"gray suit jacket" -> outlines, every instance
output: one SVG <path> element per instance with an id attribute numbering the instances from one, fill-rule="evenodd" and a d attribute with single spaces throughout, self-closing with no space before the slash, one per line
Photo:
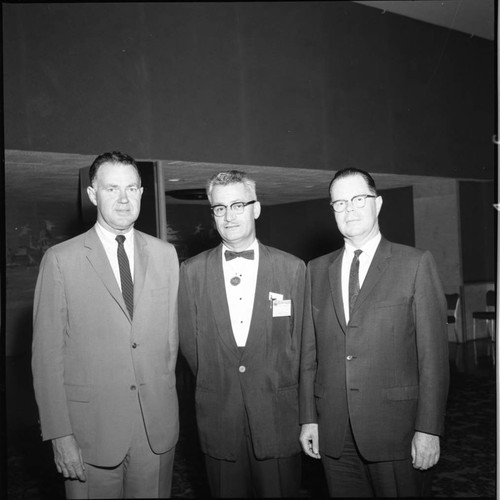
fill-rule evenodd
<path id="1" fill-rule="evenodd" d="M 247 415 L 255 453 L 259 459 L 284 457 L 299 453 L 298 387 L 305 265 L 300 259 L 279 250 L 259 244 L 260 257 L 253 311 L 248 339 L 242 355 L 237 346 L 232 330 L 223 277 L 221 246 L 202 253 L 182 264 L 179 297 L 179 328 L 181 349 L 196 377 L 196 408 L 201 447 L 204 453 L 218 459 L 233 460 L 244 433 L 244 421 Z M 268 292 L 275 292 L 292 301 L 291 316 L 274 317 Z"/>
<path id="2" fill-rule="evenodd" d="M 399 460 L 410 456 L 412 438 L 415 431 L 438 435 L 442 433 L 448 388 L 449 372 L 445 298 L 434 261 L 429 252 L 389 242 L 382 238 L 363 284 L 348 325 L 345 321 L 341 287 L 341 266 L 343 249 L 311 261 L 307 269 L 300 387 L 301 423 L 318 422 L 320 452 L 329 456 L 340 457 L 349 418 L 360 453 L 368 461 L 384 461 Z"/>
<path id="3" fill-rule="evenodd" d="M 174 246 L 135 230 L 134 315 L 131 321 L 119 287 L 96 231 L 92 230 L 48 249 L 42 260 L 35 292 L 32 366 L 36 399 L 38 403 L 43 439 L 48 440 L 73 433 L 82 450 L 84 461 L 100 466 L 115 466 L 123 459 L 130 443 L 137 410 L 137 396 L 140 401 L 149 442 L 154 452 L 161 453 L 171 449 L 178 439 L 178 407 L 175 383 L 175 369 L 178 346 L 177 315 L 178 261 Z"/>

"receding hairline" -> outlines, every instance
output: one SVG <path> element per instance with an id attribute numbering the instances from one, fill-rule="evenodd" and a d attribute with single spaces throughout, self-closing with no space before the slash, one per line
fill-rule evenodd
<path id="1" fill-rule="evenodd" d="M 96 182 L 99 177 L 99 172 L 100 174 L 101 169 L 107 165 L 118 166 L 130 166 L 134 171 L 136 175 L 138 182 L 138 186 L 141 187 L 142 185 L 142 181 L 140 173 L 137 166 L 133 163 L 126 161 L 112 160 L 108 160 L 110 161 L 105 161 L 99 165 L 95 172 L 91 185 Z"/>
<path id="2" fill-rule="evenodd" d="M 334 185 L 340 180 L 358 176 L 362 178 L 365 182 L 370 192 L 375 195 L 379 196 L 376 186 L 375 181 L 371 175 L 367 172 L 363 170 L 355 168 L 346 168 L 338 171 L 330 182 L 328 192 L 330 197 Z"/>
<path id="3" fill-rule="evenodd" d="M 246 172 L 235 170 L 229 170 L 216 173 L 206 182 L 206 191 L 209 202 L 211 202 L 213 189 L 216 187 L 224 187 L 234 185 L 243 185 L 246 191 L 250 193 L 257 200 L 256 188 L 256 184 L 255 180 L 249 177 Z"/>
<path id="4" fill-rule="evenodd" d="M 127 154 L 120 151 L 111 151 L 105 152 L 97 156 L 92 163 L 89 169 L 89 180 L 91 185 L 93 185 L 96 178 L 99 170 L 102 165 L 109 163 L 111 164 L 130 165 L 136 170 L 137 175 L 139 179 L 139 185 L 141 185 L 141 175 L 135 159 L 131 156 Z"/>

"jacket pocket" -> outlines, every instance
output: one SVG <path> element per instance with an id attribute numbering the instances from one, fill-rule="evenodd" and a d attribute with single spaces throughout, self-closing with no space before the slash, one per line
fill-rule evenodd
<path id="1" fill-rule="evenodd" d="M 317 397 L 324 397 L 325 391 L 325 389 L 323 385 L 316 382 L 314 384 L 314 396 Z"/>
<path id="2" fill-rule="evenodd" d="M 380 308 L 399 307 L 408 305 L 410 299 L 406 298 L 400 298 L 402 299 L 398 299 L 390 301 L 381 301 L 374 304 L 375 308 L 379 309 Z"/>
<path id="3" fill-rule="evenodd" d="M 69 384 L 65 384 L 65 389 L 67 398 L 69 401 L 80 402 L 90 402 L 90 387 L 81 385 Z"/>
<path id="4" fill-rule="evenodd" d="M 386 396 L 388 400 L 395 401 L 411 400 L 419 398 L 418 397 L 419 388 L 417 384 L 412 386 L 407 386 L 390 388 L 385 390 Z"/>

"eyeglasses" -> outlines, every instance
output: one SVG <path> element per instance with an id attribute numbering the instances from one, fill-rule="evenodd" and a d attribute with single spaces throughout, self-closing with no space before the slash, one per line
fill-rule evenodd
<path id="1" fill-rule="evenodd" d="M 355 208 L 363 208 L 366 203 L 366 198 L 376 198 L 376 195 L 362 194 L 364 195 L 359 195 L 355 196 L 350 200 L 339 200 L 333 201 L 329 203 L 332 208 L 334 212 L 339 213 L 345 211 L 349 202 L 350 201 Z"/>
<path id="2" fill-rule="evenodd" d="M 248 202 L 235 202 L 228 206 L 224 205 L 217 205 L 211 206 L 211 210 L 214 216 L 219 217 L 223 217 L 226 213 L 229 207 L 233 213 L 238 214 L 243 214 L 245 207 L 249 205 L 253 204 L 258 200 L 253 200 Z"/>

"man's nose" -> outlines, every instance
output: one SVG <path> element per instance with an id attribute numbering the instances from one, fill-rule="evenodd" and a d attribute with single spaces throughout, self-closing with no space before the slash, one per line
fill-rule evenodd
<path id="1" fill-rule="evenodd" d="M 353 211 L 355 209 L 354 204 L 352 200 L 347 200 L 346 205 L 346 211 Z"/>
<path id="2" fill-rule="evenodd" d="M 225 219 L 226 221 L 230 221 L 234 219 L 236 215 L 231 208 L 232 207 L 227 207 L 226 210 L 225 215 Z"/>
<path id="3" fill-rule="evenodd" d="M 128 203 L 128 194 L 126 190 L 121 190 L 119 194 L 119 202 L 122 203 Z"/>

